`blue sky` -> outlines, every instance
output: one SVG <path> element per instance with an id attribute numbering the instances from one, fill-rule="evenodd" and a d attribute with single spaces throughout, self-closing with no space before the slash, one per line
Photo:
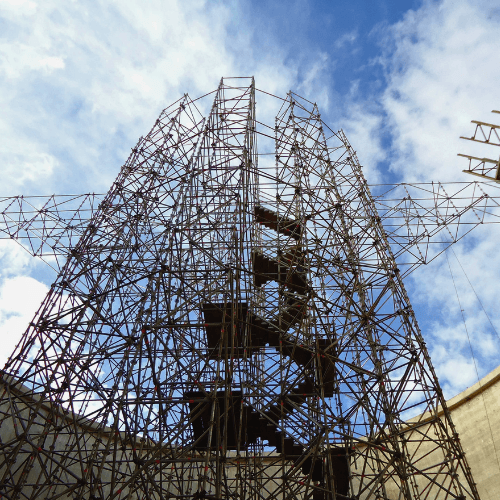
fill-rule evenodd
<path id="1" fill-rule="evenodd" d="M 335 129 L 343 127 L 356 150 L 370 182 L 469 180 L 461 172 L 465 165 L 456 156 L 457 152 L 475 153 L 473 145 L 460 143 L 459 136 L 471 133 L 470 119 L 493 120 L 490 110 L 498 109 L 500 0 L 387 1 L 382 0 L 296 1 L 238 1 L 166 0 L 138 1 L 0 0 L 0 167 L 2 174 L 1 195 L 106 192 L 139 137 L 149 131 L 160 111 L 187 91 L 193 97 L 215 89 L 221 76 L 255 75 L 257 87 L 282 96 L 290 89 L 319 104 L 324 120 Z M 407 284 L 447 397 L 476 382 L 475 370 L 446 259 L 442 258 L 414 274 Z M 11 242 L 0 241 L 0 333 L 5 353 L 12 348 L 55 276 Z M 500 228 L 488 225 L 455 249 L 496 328 L 500 330 L 500 317 L 497 310 L 499 264 L 496 255 Z M 482 376 L 498 364 L 500 341 L 486 318 L 455 257 L 450 252 L 449 257 Z M 497 151 L 481 150 L 480 155 L 496 155 Z"/>

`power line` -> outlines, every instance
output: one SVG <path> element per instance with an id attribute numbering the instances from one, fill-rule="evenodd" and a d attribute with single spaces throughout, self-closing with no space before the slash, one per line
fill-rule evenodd
<path id="1" fill-rule="evenodd" d="M 500 342 L 500 336 L 494 325 L 483 304 L 477 293 L 460 261 L 454 251 L 450 246 L 452 252 L 456 259 L 465 276 L 475 295 L 477 299 L 480 304 L 482 309 L 488 320 L 493 330 L 497 336 Z"/>
<path id="2" fill-rule="evenodd" d="M 458 291 L 452 271 L 447 252 L 445 252 L 446 257 L 450 273 L 455 290 L 457 299 L 459 306 L 464 327 L 468 341 L 469 347 L 473 361 L 474 366 L 478 383 L 481 390 L 480 394 L 489 428 L 492 443 L 494 448 L 496 460 L 500 472 L 500 462 L 495 442 L 495 438 L 492 429 L 491 423 L 488 412 L 486 403 L 484 397 L 484 391 L 482 391 L 482 385 L 480 380 L 479 373 L 475 356 L 467 326 L 465 317 L 464 310 L 461 305 Z"/>

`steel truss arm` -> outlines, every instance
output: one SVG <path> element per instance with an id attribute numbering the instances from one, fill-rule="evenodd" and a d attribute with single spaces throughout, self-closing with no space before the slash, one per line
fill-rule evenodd
<path id="1" fill-rule="evenodd" d="M 59 271 L 64 264 L 70 251 L 78 242 L 87 227 L 103 196 L 91 193 L 76 195 L 26 196 L 9 197 L 0 199 L 0 239 L 12 239 L 18 242 L 33 256 L 39 257 L 55 270 Z"/>
<path id="2" fill-rule="evenodd" d="M 388 187 L 382 194 L 373 198 L 398 265 L 408 274 L 423 264 L 428 264 L 453 244 L 457 242 L 479 225 L 500 222 L 499 204 L 500 200 L 498 186 L 479 182 L 459 183 L 433 183 L 396 184 Z M 486 193 L 484 188 L 494 195 Z"/>
<path id="3" fill-rule="evenodd" d="M 407 275 L 423 264 L 427 264 L 479 225 L 500 222 L 500 193 L 496 184 L 478 182 L 448 183 L 403 183 L 372 186 L 372 190 L 381 192 L 373 198 L 398 264 Z M 1 218 L 0 223 L 0 238 L 15 240 L 33 256 L 39 257 L 58 272 L 86 228 L 105 195 L 88 193 L 79 195 L 17 196 L 0 199 Z"/>

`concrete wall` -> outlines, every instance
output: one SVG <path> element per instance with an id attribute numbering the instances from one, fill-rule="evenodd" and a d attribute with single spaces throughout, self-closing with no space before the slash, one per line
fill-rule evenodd
<path id="1" fill-rule="evenodd" d="M 500 496 L 500 366 L 493 371 L 473 386 L 448 401 L 448 407 L 452 414 L 452 418 L 457 430 L 477 487 L 482 500 L 498 500 Z"/>
<path id="2" fill-rule="evenodd" d="M 246 489 L 245 497 L 259 499 L 262 491 L 248 491 L 255 483 L 279 500 L 289 496 L 300 498 L 304 496 L 305 487 L 295 480 L 284 488 L 282 479 L 291 467 L 282 456 L 270 453 L 260 457 L 251 457 L 244 453 L 237 457 L 232 451 L 223 461 L 199 452 L 189 452 L 168 448 L 138 435 L 132 442 L 127 434 L 107 427 L 100 427 L 86 418 L 42 401 L 13 379 L 4 379 L 0 384 L 0 498 L 41 499 L 59 498 L 64 500 L 114 498 L 136 500 L 148 499 L 165 500 L 171 496 L 191 498 L 198 491 L 203 489 L 213 498 L 219 491 L 222 498 L 228 497 L 214 479 L 224 475 L 226 490 L 242 493 Z M 16 418 L 10 413 L 14 405 L 17 411 Z"/>
<path id="3" fill-rule="evenodd" d="M 498 500 L 500 496 L 500 366 L 477 383 L 448 401 L 447 405 L 463 449 L 481 500 Z M 437 415 L 423 414 L 408 421 L 409 426 L 424 424 L 421 428 L 414 431 L 410 430 L 404 434 L 407 440 L 405 453 L 413 459 L 419 460 L 419 468 L 424 469 L 439 461 L 437 455 L 438 451 L 432 449 L 432 443 L 419 443 L 419 433 L 425 434 L 428 430 L 424 423 L 430 419 L 441 416 L 443 412 L 439 407 Z M 438 500 L 450 498 L 440 492 L 436 485 L 420 474 L 409 478 L 409 487 L 413 494 L 418 493 L 423 497 L 431 491 L 430 498 Z M 397 488 L 391 488 L 390 480 L 386 487 L 388 499 L 397 498 Z M 457 470 L 457 474 L 463 478 L 465 471 Z M 435 474 L 434 478 L 438 484 L 439 476 Z M 395 480 L 392 485 L 396 486 Z"/>
<path id="4" fill-rule="evenodd" d="M 457 430 L 479 493 L 482 500 L 492 500 L 500 498 L 500 366 L 478 383 L 448 401 L 448 407 Z M 93 428 L 93 424 L 77 416 L 78 426 L 87 428 L 85 448 L 98 450 L 96 463 L 92 464 L 93 471 L 86 474 L 91 483 L 100 477 L 96 490 L 100 495 L 106 496 L 118 487 L 121 477 L 129 479 L 134 473 L 135 465 L 132 459 L 132 446 L 138 459 L 154 462 L 153 444 L 142 438 L 138 438 L 136 443 L 125 442 L 125 436 L 108 428 L 98 430 Z M 50 432 L 39 451 L 37 443 L 26 441 L 18 427 L 14 428 L 5 417 L 8 407 L 4 404 L 0 405 L 0 412 L 4 418 L 0 431 L 0 443 L 9 444 L 10 451 L 14 442 L 24 451 L 18 457 L 17 465 L 29 456 L 34 458 L 14 474 L 16 480 L 24 473 L 24 484 L 44 483 L 42 463 L 49 463 L 42 457 L 54 449 L 73 459 L 66 461 L 69 471 L 60 477 L 54 477 L 51 492 L 43 491 L 44 495 L 52 496 L 57 490 L 63 491 L 68 483 L 74 482 L 74 478 L 83 476 L 87 466 L 78 461 L 78 451 L 72 438 L 63 433 L 56 438 Z M 214 496 L 213 475 L 215 471 L 213 463 L 206 463 L 205 458 L 192 456 L 190 464 L 174 464 L 176 452 L 166 450 L 161 453 L 162 459 L 159 466 L 154 466 L 152 470 L 156 480 L 161 476 L 162 482 L 172 494 L 179 494 L 179 487 L 187 494 L 192 494 L 198 490 L 200 477 L 205 477 L 207 489 Z M 58 416 L 59 425 L 74 425 L 75 415 L 40 404 L 33 398 L 30 409 L 22 408 L 27 420 L 36 406 L 38 412 L 32 427 L 33 434 L 43 435 L 42 429 L 46 426 L 47 415 Z M 248 470 L 261 470 L 266 479 L 268 492 L 281 489 L 280 479 L 289 467 L 279 456 L 268 455 L 260 465 L 252 463 Z M 405 453 L 421 460 L 422 464 L 439 462 L 432 455 L 437 452 L 418 442 L 419 429 L 406 432 L 408 438 Z M 410 477 L 408 483 L 413 495 L 433 493 L 429 497 L 437 500 L 444 498 L 436 485 L 430 486 L 426 477 Z M 226 470 L 229 487 L 238 490 L 238 481 L 234 470 L 247 467 L 235 467 L 235 458 L 227 457 L 226 463 L 219 465 Z M 111 472 L 106 466 L 106 454 L 115 453 L 124 470 Z M 398 498 L 397 479 L 391 477 L 386 486 L 387 498 L 394 500 Z M 141 484 L 133 486 L 129 482 L 122 493 L 132 493 L 131 498 L 140 498 Z M 425 421 L 432 415 L 421 415 L 409 422 L 410 426 L 418 423 L 425 432 Z M 4 462 L 0 474 L 13 465 Z M 299 485 L 294 495 L 304 496 Z M 356 476 L 355 458 L 350 468 Z M 277 497 L 287 496 L 292 492 L 282 492 Z M 247 461 L 250 457 L 240 457 L 239 460 Z M 462 477 L 465 471 L 456 471 Z M 99 473 L 99 465 L 104 466 Z M 63 494 L 62 498 L 72 498 Z M 358 475 L 354 483 L 360 480 Z M 439 475 L 433 476 L 438 481 Z"/>

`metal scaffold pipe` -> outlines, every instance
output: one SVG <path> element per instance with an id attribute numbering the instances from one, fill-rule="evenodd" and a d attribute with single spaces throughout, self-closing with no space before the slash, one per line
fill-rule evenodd
<path id="1" fill-rule="evenodd" d="M 138 142 L 107 194 L 1 198 L 0 234 L 21 243 L 32 255 L 46 259 L 58 276 L 0 376 L 0 496 L 10 499 L 274 499 L 319 500 L 418 499 L 479 499 L 476 489 L 402 278 L 432 259 L 479 224 L 497 221 L 498 197 L 485 194 L 481 183 L 380 185 L 372 195 L 355 152 L 342 131 L 334 132 L 323 122 L 318 107 L 291 92 L 283 99 L 263 93 L 279 107 L 272 125 L 257 122 L 255 82 L 251 79 L 222 79 L 207 117 L 200 115 L 200 102 L 186 96 L 162 112 L 151 131 Z M 258 154 L 258 140 L 267 154 Z"/>

